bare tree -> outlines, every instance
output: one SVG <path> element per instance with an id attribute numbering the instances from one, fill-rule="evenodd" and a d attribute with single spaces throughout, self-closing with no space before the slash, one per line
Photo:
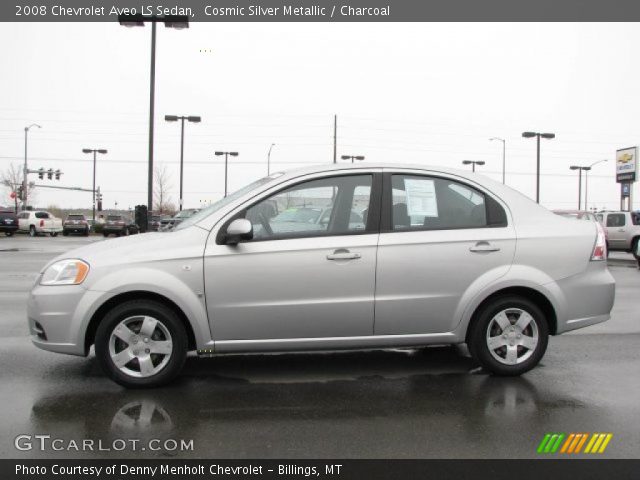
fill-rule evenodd
<path id="1" fill-rule="evenodd" d="M 10 164 L 8 168 L 0 174 L 0 184 L 6 188 L 2 189 L 5 190 L 7 194 L 7 198 L 11 192 L 16 192 L 16 196 L 14 199 L 14 203 L 15 211 L 18 211 L 18 199 L 17 195 L 18 189 L 22 184 L 23 180 L 23 174 L 22 169 L 14 164 Z M 31 188 L 29 194 L 32 190 Z"/>
<path id="2" fill-rule="evenodd" d="M 171 176 L 164 165 L 162 167 L 156 166 L 154 169 L 154 202 L 153 207 L 154 213 L 160 214 L 167 213 L 171 213 L 175 211 L 175 207 L 173 204 L 169 191 L 172 187 L 171 180 Z"/>

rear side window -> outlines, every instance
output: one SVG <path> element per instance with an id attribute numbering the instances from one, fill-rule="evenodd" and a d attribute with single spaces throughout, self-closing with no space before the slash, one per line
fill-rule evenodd
<path id="1" fill-rule="evenodd" d="M 623 214 L 619 214 L 615 213 L 617 214 L 609 214 L 607 217 L 607 221 L 606 226 L 609 227 L 617 227 L 624 226 L 625 224 L 625 215 Z"/>
<path id="2" fill-rule="evenodd" d="M 506 226 L 507 222 L 506 212 L 495 200 L 470 186 L 447 179 L 421 176 L 401 175 L 392 175 L 392 207 L 391 211 L 392 229 L 397 231 L 408 230 L 429 230 L 479 228 L 499 226 Z"/>

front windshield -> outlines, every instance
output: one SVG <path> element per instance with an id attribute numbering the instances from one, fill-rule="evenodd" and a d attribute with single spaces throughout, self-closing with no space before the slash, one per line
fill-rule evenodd
<path id="1" fill-rule="evenodd" d="M 272 175 L 269 177 L 264 177 L 252 183 L 247 185 L 212 204 L 178 224 L 173 230 L 174 231 L 180 230 L 196 224 L 205 218 L 254 189 L 259 187 L 271 181 L 276 175 Z"/>

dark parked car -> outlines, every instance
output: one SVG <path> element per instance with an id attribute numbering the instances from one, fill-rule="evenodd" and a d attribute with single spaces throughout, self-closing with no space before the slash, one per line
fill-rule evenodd
<path id="1" fill-rule="evenodd" d="M 126 236 L 130 234 L 135 234 L 139 233 L 139 227 L 130 219 L 122 215 L 108 215 L 102 231 L 104 237 L 108 237 L 110 234 L 114 234 L 118 237 L 122 235 Z"/>
<path id="2" fill-rule="evenodd" d="M 4 232 L 5 236 L 12 236 L 18 229 L 18 220 L 16 214 L 12 211 L 4 210 L 0 210 L 0 232 Z"/>
<path id="3" fill-rule="evenodd" d="M 90 231 L 90 226 L 85 216 L 81 214 L 70 214 L 63 223 L 63 236 L 67 236 L 72 233 L 88 236 Z"/>

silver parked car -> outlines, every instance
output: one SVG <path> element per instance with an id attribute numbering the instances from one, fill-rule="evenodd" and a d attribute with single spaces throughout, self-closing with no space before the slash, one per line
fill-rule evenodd
<path id="1" fill-rule="evenodd" d="M 28 321 L 34 344 L 45 350 L 87 356 L 92 345 L 104 370 L 117 382 L 128 387 L 149 387 L 167 383 L 181 371 L 188 350 L 203 355 L 234 353 L 384 348 L 467 343 L 472 355 L 485 369 L 499 375 L 518 375 L 534 367 L 545 353 L 549 336 L 603 322 L 610 317 L 616 285 L 606 266 L 606 247 L 602 227 L 597 223 L 572 221 L 555 215 L 514 190 L 479 175 L 441 168 L 363 165 L 357 166 L 322 166 L 273 175 L 254 182 L 187 219 L 168 234 L 153 233 L 87 245 L 56 258 L 43 269 L 28 299 Z M 298 222 L 276 220 L 280 212 L 309 208 L 330 213 L 327 222 L 309 221 L 306 229 Z"/>

